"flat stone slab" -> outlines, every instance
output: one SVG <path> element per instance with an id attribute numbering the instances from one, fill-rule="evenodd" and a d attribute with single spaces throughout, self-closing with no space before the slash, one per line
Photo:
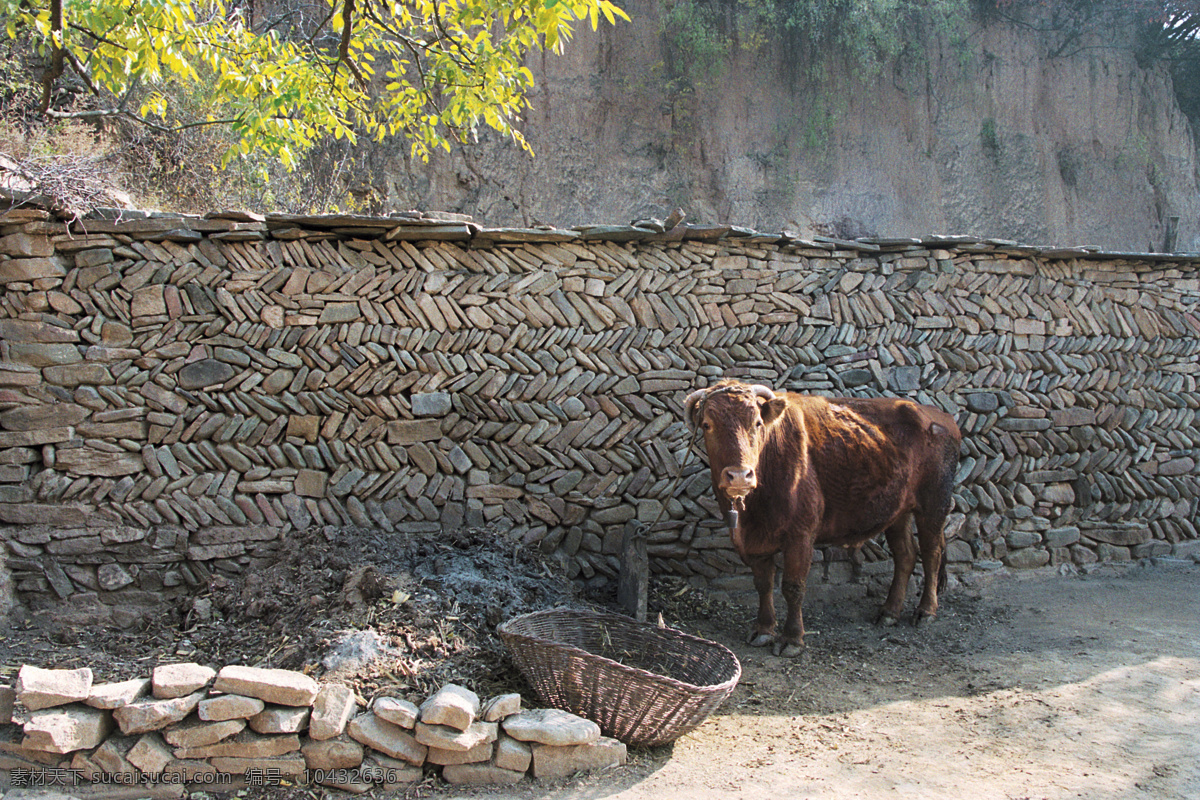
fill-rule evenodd
<path id="1" fill-rule="evenodd" d="M 1132 546 L 1150 541 L 1152 534 L 1147 526 L 1135 524 L 1121 526 L 1115 525 L 1104 527 L 1090 527 L 1082 532 L 1084 536 L 1095 541 L 1120 546 Z"/>
<path id="2" fill-rule="evenodd" d="M 263 711 L 265 707 L 265 703 L 262 699 L 230 694 L 204 699 L 198 705 L 197 712 L 200 719 L 213 722 L 237 719 L 247 719 Z"/>
<path id="3" fill-rule="evenodd" d="M 62 754 L 57 754 L 34 748 L 26 747 L 17 742 L 0 743 L 0 769 L 28 768 L 39 769 L 45 766 L 60 766 L 63 762 Z M 77 758 L 82 754 L 77 752 L 74 757 Z"/>
<path id="4" fill-rule="evenodd" d="M 321 741 L 311 741 L 303 745 L 301 749 L 309 769 L 315 770 L 348 769 L 355 768 L 362 764 L 366 750 L 360 743 L 345 739 L 329 739 Z"/>
<path id="5" fill-rule="evenodd" d="M 363 774 L 368 777 L 381 787 L 389 790 L 404 787 L 423 780 L 424 772 L 422 767 L 409 764 L 403 761 L 375 753 L 369 753 L 364 759 L 362 767 Z"/>
<path id="6" fill-rule="evenodd" d="M 450 765 L 443 768 L 442 773 L 443 777 L 448 783 L 456 785 L 477 785 L 510 784 L 520 783 L 525 777 L 525 773 L 509 770 L 487 763 L 472 763 L 468 764 Z"/>
<path id="7" fill-rule="evenodd" d="M 398 726 L 383 720 L 371 713 L 356 716 L 347 726 L 347 732 L 351 738 L 371 748 L 397 759 L 419 766 L 424 762 L 428 749 L 426 745 L 420 744 L 410 732 Z"/>
<path id="8" fill-rule="evenodd" d="M 220 757 L 270 758 L 295 752 L 301 749 L 300 738 L 294 734 L 274 736 L 260 736 L 244 730 L 234 738 L 206 746 L 174 750 L 175 759 L 192 760 Z"/>
<path id="9" fill-rule="evenodd" d="M 152 693 L 156 699 L 169 699 L 186 696 L 206 687 L 216 675 L 216 670 L 196 663 L 163 664 L 154 668 L 152 675 Z"/>
<path id="10" fill-rule="evenodd" d="M 498 767 L 509 770 L 523 773 L 528 771 L 532 758 L 532 750 L 530 745 L 503 734 L 496 743 L 493 762 Z"/>
<path id="11" fill-rule="evenodd" d="M 557 746 L 589 744 L 599 739 L 602 734 L 597 723 L 559 709 L 528 709 L 507 717 L 500 723 L 505 733 L 519 740 Z"/>
<path id="12" fill-rule="evenodd" d="M 174 759 L 173 753 L 158 733 L 150 733 L 142 736 L 126 756 L 127 760 L 140 771 L 149 775 L 160 775 Z"/>
<path id="13" fill-rule="evenodd" d="M 472 723 L 464 732 L 452 727 L 443 725 L 431 725 L 419 720 L 415 728 L 415 736 L 417 741 L 432 748 L 462 752 L 474 749 L 481 744 L 494 742 L 498 735 L 498 723 L 478 722 Z"/>
<path id="14" fill-rule="evenodd" d="M 73 754 L 70 763 L 70 767 L 77 772 L 82 779 L 92 782 L 98 781 L 103 774 L 103 770 L 91 761 L 87 756 L 85 751 L 78 751 Z M 8 756 L 0 756 L 0 763 L 3 763 L 3 768 L 7 769 L 32 767 L 38 769 L 35 765 L 27 764 Z M 62 764 L 62 755 L 58 757 Z"/>
<path id="15" fill-rule="evenodd" d="M 112 713 L 122 732 L 127 735 L 146 733 L 163 728 L 180 721 L 195 709 L 204 696 L 201 691 L 184 697 L 165 700 L 140 701 L 117 708 Z"/>
<path id="16" fill-rule="evenodd" d="M 497 722 L 521 710 L 521 695 L 517 693 L 510 693 L 491 698 L 483 704 L 480 713 L 480 719 L 489 722 Z"/>
<path id="17" fill-rule="evenodd" d="M 299 707 L 267 707 L 263 711 L 249 719 L 250 728 L 258 733 L 263 734 L 296 733 L 302 730 L 308 725 L 311 709 Z"/>
<path id="18" fill-rule="evenodd" d="M 88 756 L 91 763 L 103 773 L 114 774 L 127 774 L 133 772 L 133 767 L 126 757 L 126 753 L 132 748 L 133 744 L 128 737 L 116 736 L 110 736 Z"/>
<path id="19" fill-rule="evenodd" d="M 402 699 L 382 696 L 375 698 L 370 709 L 380 718 L 406 729 L 413 729 L 420 714 L 419 708 L 415 704 Z"/>
<path id="20" fill-rule="evenodd" d="M 151 686 L 151 681 L 148 677 L 119 682 L 100 684 L 93 684 L 89 695 L 85 701 L 87 705 L 97 708 L 112 710 L 136 702 L 150 692 Z"/>
<path id="21" fill-rule="evenodd" d="M 443 417 L 451 412 L 452 408 L 451 395 L 446 392 L 428 392 L 411 395 L 411 408 L 414 416 L 421 417 L 432 416 Z"/>
<path id="22" fill-rule="evenodd" d="M 451 765 L 491 761 L 494 750 L 494 742 L 482 742 L 467 750 L 452 750 L 430 747 L 426 759 L 426 763 L 438 765 Z"/>
<path id="23" fill-rule="evenodd" d="M 246 721 L 241 719 L 211 722 L 190 720 L 170 727 L 162 732 L 163 738 L 171 745 L 177 748 L 194 748 L 214 744 L 239 733 L 246 727 Z"/>
<path id="24" fill-rule="evenodd" d="M 236 373 L 232 366 L 223 362 L 212 359 L 205 359 L 189 363 L 179 370 L 177 377 L 182 388 L 190 390 L 202 388 L 227 381 Z"/>
<path id="25" fill-rule="evenodd" d="M 310 738 L 318 741 L 331 739 L 342 734 L 348 722 L 357 710 L 357 704 L 353 689 L 342 684 L 323 684 L 320 689 L 313 703 L 308 732 Z"/>
<path id="26" fill-rule="evenodd" d="M 104 742 L 113 727 L 110 715 L 102 710 L 77 705 L 66 708 L 53 708 L 34 711 L 24 725 L 22 746 L 47 752 L 64 754 L 79 750 L 94 748 Z"/>
<path id="27" fill-rule="evenodd" d="M 240 666 L 226 666 L 219 671 L 213 686 L 214 691 L 256 697 L 268 703 L 290 706 L 308 706 L 312 704 L 320 688 L 319 683 L 310 677 L 296 671 Z"/>
<path id="28" fill-rule="evenodd" d="M 464 687 L 454 684 L 447 684 L 423 702 L 420 707 L 420 721 L 432 725 L 445 725 L 464 732 L 477 718 L 480 708 L 480 700 L 476 693 Z"/>
<path id="29" fill-rule="evenodd" d="M 86 700 L 91 692 L 93 677 L 91 669 L 86 667 L 72 670 L 46 669 L 25 665 L 19 670 L 15 687 L 17 701 L 29 711 L 34 711 Z"/>
<path id="30" fill-rule="evenodd" d="M 593 743 L 568 746 L 555 746 L 536 743 L 532 745 L 532 772 L 535 778 L 550 780 L 566 777 L 581 771 L 600 769 L 625 764 L 627 757 L 627 749 L 625 744 L 607 737 L 602 737 Z"/>

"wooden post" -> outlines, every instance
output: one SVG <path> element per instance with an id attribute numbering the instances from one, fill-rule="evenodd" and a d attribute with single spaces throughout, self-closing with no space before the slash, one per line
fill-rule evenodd
<path id="1" fill-rule="evenodd" d="M 627 522 L 623 533 L 620 570 L 617 599 L 621 607 L 631 616 L 641 622 L 646 622 L 648 615 L 648 575 L 649 569 L 646 536 L 647 526 L 635 520 Z"/>

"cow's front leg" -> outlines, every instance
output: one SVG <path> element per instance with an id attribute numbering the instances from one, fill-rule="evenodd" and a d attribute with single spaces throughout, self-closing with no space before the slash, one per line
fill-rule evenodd
<path id="1" fill-rule="evenodd" d="M 755 647 L 761 647 L 770 644 L 774 638 L 776 623 L 773 594 L 775 573 L 776 569 L 773 555 L 750 557 L 745 559 L 752 571 L 754 578 L 754 584 L 759 596 L 759 608 L 755 627 L 748 640 L 748 644 Z"/>
<path id="2" fill-rule="evenodd" d="M 802 603 L 806 588 L 807 577 L 812 563 L 813 548 L 812 541 L 803 536 L 800 541 L 790 546 L 784 553 L 784 570 L 782 584 L 782 592 L 787 608 L 787 614 L 783 634 L 775 644 L 773 651 L 775 655 L 786 657 L 798 656 L 804 649 L 804 630 L 802 612 Z"/>

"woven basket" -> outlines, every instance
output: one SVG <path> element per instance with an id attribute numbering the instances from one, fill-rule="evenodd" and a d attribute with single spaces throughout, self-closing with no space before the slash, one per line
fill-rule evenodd
<path id="1" fill-rule="evenodd" d="M 533 685 L 543 703 L 595 721 L 607 735 L 634 747 L 666 744 L 696 728 L 732 692 L 740 677 L 741 666 L 733 652 L 719 644 L 669 628 L 661 628 L 620 615 L 567 609 L 555 609 L 519 616 L 504 623 L 497 630 L 524 676 Z"/>

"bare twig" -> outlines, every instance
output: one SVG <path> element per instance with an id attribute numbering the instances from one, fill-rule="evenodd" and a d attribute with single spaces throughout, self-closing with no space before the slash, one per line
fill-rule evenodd
<path id="1" fill-rule="evenodd" d="M 332 6 L 329 12 L 324 18 L 314 29 L 312 34 L 309 38 L 307 42 L 309 46 L 313 46 L 318 36 L 325 26 L 332 18 L 335 12 Z"/>
<path id="2" fill-rule="evenodd" d="M 72 23 L 67 23 L 67 27 L 71 29 L 79 32 L 94 40 L 96 43 L 109 45 L 109 46 L 123 50 L 128 49 L 123 45 L 113 41 L 104 35 L 79 25 Z"/>
<path id="3" fill-rule="evenodd" d="M 15 172 L 33 188 L 33 193 L 52 198 L 55 204 L 73 217 L 77 218 L 99 205 L 109 201 L 112 196 L 113 188 L 106 178 L 113 173 L 105 158 L 88 157 L 76 155 L 58 155 L 34 156 L 22 161 L 6 154 L 0 154 L 3 159 L 16 166 Z"/>
<path id="4" fill-rule="evenodd" d="M 171 126 L 160 125 L 123 109 L 93 109 L 70 112 L 63 112 L 51 110 L 46 111 L 47 116 L 57 119 L 69 119 L 92 120 L 110 118 L 123 118 L 147 127 L 161 133 L 176 133 L 191 129 L 225 125 L 237 122 L 238 118 L 231 118 L 200 121 Z"/>

